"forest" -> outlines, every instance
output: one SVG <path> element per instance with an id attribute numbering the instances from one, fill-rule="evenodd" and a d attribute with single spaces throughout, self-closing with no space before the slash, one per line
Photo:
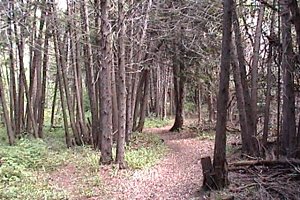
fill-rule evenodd
<path id="1" fill-rule="evenodd" d="M 300 199 L 300 1 L 294 0 L 77 0 L 0 0 L 0 199 L 56 200 L 61 199 L 81 200 L 122 199 L 126 200 L 167 199 L 173 200 L 196 199 L 219 199 L 223 200 L 244 199 Z"/>

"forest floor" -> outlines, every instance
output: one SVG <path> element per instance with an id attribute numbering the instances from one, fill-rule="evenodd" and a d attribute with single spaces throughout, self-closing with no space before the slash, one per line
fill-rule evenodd
<path id="1" fill-rule="evenodd" d="M 99 166 L 99 153 L 88 146 L 79 146 L 67 149 L 64 142 L 64 130 L 58 130 L 50 131 L 44 141 L 31 138 L 21 138 L 15 146 L 9 146 L 3 138 L 5 131 L 0 132 L 0 199 L 9 199 L 13 200 L 26 199 L 37 200 L 44 199 L 55 200 L 59 199 L 66 200 L 161 200 L 209 199 L 213 200 L 231 197 L 238 199 L 263 199 L 299 199 L 300 189 L 300 167 L 289 162 L 279 165 L 250 165 L 232 168 L 232 164 L 237 161 L 257 161 L 241 154 L 239 142 L 239 134 L 232 133 L 228 135 L 226 151 L 230 169 L 229 174 L 230 185 L 227 189 L 217 192 L 201 192 L 202 180 L 201 158 L 207 156 L 213 156 L 214 132 L 212 125 L 206 124 L 200 127 L 192 123 L 179 132 L 169 132 L 170 126 L 155 120 L 150 120 L 146 127 L 164 126 L 161 128 L 148 128 L 142 133 L 133 134 L 131 142 L 127 147 L 125 158 L 128 164 L 128 168 L 124 170 L 119 170 L 117 165 Z"/>
<path id="2" fill-rule="evenodd" d="M 169 132 L 170 127 L 165 127 L 161 128 L 153 128 L 144 131 L 150 134 L 158 134 L 163 139 L 165 144 L 168 148 L 168 152 L 165 157 L 160 160 L 155 166 L 148 168 L 136 171 L 128 176 L 126 172 L 121 172 L 118 176 L 112 177 L 108 171 L 101 170 L 101 176 L 105 182 L 105 185 L 109 185 L 108 196 L 106 199 L 125 199 L 132 200 L 136 199 L 143 200 L 158 200 L 160 199 L 164 200 L 169 199 L 175 200 L 194 199 L 204 199 L 199 197 L 198 191 L 200 190 L 202 183 L 201 157 L 211 155 L 213 147 L 213 140 L 206 139 L 201 141 L 194 132 L 186 130 L 179 132 Z M 92 199 L 100 199 L 98 196 Z"/>
<path id="3" fill-rule="evenodd" d="M 157 135 L 163 140 L 164 144 L 167 148 L 166 154 L 152 166 L 136 170 L 129 169 L 119 170 L 115 167 L 111 166 L 101 166 L 99 171 L 102 186 L 98 188 L 96 187 L 91 188 L 90 195 L 86 195 L 82 196 L 76 187 L 76 183 L 80 178 L 73 166 L 66 166 L 59 170 L 53 174 L 53 183 L 73 194 L 71 199 L 108 200 L 157 200 L 163 200 L 206 199 L 198 195 L 201 188 L 202 180 L 201 157 L 210 156 L 213 151 L 213 140 L 210 138 L 202 139 L 193 131 L 187 128 L 179 132 L 169 132 L 170 126 L 161 128 L 151 128 L 144 131 L 147 134 L 152 134 Z"/>
<path id="4" fill-rule="evenodd" d="M 289 168 L 253 167 L 246 167 L 242 170 L 234 171 L 229 172 L 230 187 L 222 191 L 204 192 L 201 190 L 203 178 L 202 175 L 201 158 L 207 156 L 212 156 L 214 142 L 213 131 L 209 130 L 198 131 L 189 126 L 179 132 L 169 132 L 170 126 L 159 128 L 150 128 L 145 130 L 143 134 L 158 136 L 162 139 L 167 151 L 160 159 L 155 161 L 151 166 L 138 169 L 129 168 L 124 170 L 118 170 L 117 165 L 101 166 L 94 179 L 90 177 L 86 181 L 81 181 L 84 171 L 79 171 L 71 165 L 64 166 L 62 169 L 55 172 L 52 177 L 54 184 L 72 194 L 68 199 L 81 200 L 202 200 L 211 199 L 211 200 L 232 198 L 239 199 L 259 199 L 263 200 L 268 199 L 298 199 L 300 193 L 298 181 L 290 181 L 292 178 L 299 177 L 299 173 L 298 168 Z M 234 145 L 238 140 L 238 134 L 229 134 L 227 151 L 229 163 L 241 159 L 239 147 Z M 81 185 L 87 183 L 86 187 L 77 187 L 80 181 Z"/>

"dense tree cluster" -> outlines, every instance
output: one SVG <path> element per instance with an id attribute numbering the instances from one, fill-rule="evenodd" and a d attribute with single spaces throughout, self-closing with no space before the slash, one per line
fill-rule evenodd
<path id="1" fill-rule="evenodd" d="M 101 162 L 107 164 L 112 162 L 112 146 L 115 141 L 117 145 L 117 161 L 121 167 L 125 167 L 124 159 L 125 143 L 130 141 L 131 131 L 142 131 L 147 116 L 153 115 L 162 118 L 175 114 L 175 123 L 171 130 L 178 131 L 183 127 L 185 96 L 192 102 L 198 102 L 198 109 L 203 104 L 202 98 L 208 99 L 211 119 L 213 121 L 215 92 L 211 92 L 215 79 L 219 54 L 218 51 L 219 43 L 213 40 L 221 37 L 220 30 L 221 4 L 217 1 L 177 1 L 110 1 L 102 0 L 88 1 L 84 0 L 76 1 L 56 2 L 52 0 L 34 1 L 1 1 L 1 44 L 2 52 L 0 89 L 4 123 L 7 129 L 9 143 L 13 145 L 16 139 L 26 133 L 38 138 L 43 138 L 46 124 L 53 128 L 63 123 L 67 146 L 90 144 L 101 151 Z M 192 91 L 185 91 L 188 84 Z M 208 95 L 204 94 L 204 90 L 210 91 Z"/>
<path id="2" fill-rule="evenodd" d="M 164 119 L 168 116 L 175 116 L 175 121 L 170 131 L 180 131 L 183 127 L 185 115 L 197 116 L 199 126 L 210 124 L 216 125 L 215 153 L 213 165 L 216 184 L 210 187 L 221 188 L 227 184 L 226 163 L 226 132 L 233 129 L 240 131 L 243 154 L 255 157 L 268 157 L 268 143 L 276 142 L 276 157 L 298 158 L 300 146 L 299 89 L 300 13 L 297 0 L 261 1 L 205 0 L 185 0 L 175 1 L 167 0 L 119 1 L 101 0 L 66 0 L 65 4 L 51 0 L 7 0 L 0 3 L 0 36 L 1 57 L 0 82 L 1 118 L 6 128 L 8 141 L 11 145 L 25 134 L 40 138 L 44 138 L 46 125 L 52 128 L 64 125 L 66 146 L 89 144 L 101 151 L 100 163 L 109 164 L 113 161 L 113 147 L 116 143 L 116 161 L 122 169 L 126 166 L 124 156 L 126 144 L 130 141 L 132 132 L 143 130 L 146 117 L 153 116 Z"/>

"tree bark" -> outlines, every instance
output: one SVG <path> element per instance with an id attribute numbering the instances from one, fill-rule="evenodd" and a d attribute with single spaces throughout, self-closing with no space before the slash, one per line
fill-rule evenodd
<path id="1" fill-rule="evenodd" d="M 57 35 L 56 31 L 53 36 L 54 43 L 55 53 L 57 68 L 57 74 L 58 86 L 60 93 L 61 103 L 61 107 L 63 116 L 64 128 L 65 134 L 65 138 L 66 144 L 68 148 L 72 146 L 72 143 L 69 131 L 68 120 L 67 111 L 66 113 L 67 106 L 65 100 L 65 94 L 64 90 L 62 74 L 61 67 L 61 61 L 59 53 L 59 48 Z"/>
<path id="2" fill-rule="evenodd" d="M 252 108 L 250 98 L 250 94 L 247 82 L 247 75 L 245 61 L 244 53 L 244 49 L 242 45 L 242 40 L 240 31 L 240 27 L 236 11 L 234 8 L 233 13 L 233 25 L 235 36 L 235 43 L 237 50 L 237 55 L 240 73 L 242 89 L 243 93 L 244 107 L 246 115 L 247 129 L 247 138 L 250 138 L 249 142 L 247 139 L 248 146 L 249 154 L 252 155 L 257 155 L 258 153 L 258 145 L 257 141 L 255 137 L 255 126 L 252 113 Z"/>
<path id="3" fill-rule="evenodd" d="M 258 19 L 256 27 L 254 42 L 253 55 L 252 67 L 251 72 L 251 104 L 253 113 L 252 115 L 254 127 L 254 132 L 255 136 L 257 132 L 257 114 L 258 116 L 257 110 L 257 106 L 258 96 L 257 98 L 258 90 L 258 69 L 260 54 L 260 47 L 262 32 L 262 26 L 264 15 L 265 6 L 261 3 L 259 7 L 259 12 Z"/>
<path id="4" fill-rule="evenodd" d="M 54 92 L 52 103 L 51 110 L 50 128 L 53 128 L 54 126 L 55 110 L 57 96 L 58 84 L 59 80 L 58 79 L 59 77 L 57 73 L 56 75 L 54 89 L 53 93 Z"/>
<path id="5" fill-rule="evenodd" d="M 112 115 L 113 133 L 113 140 L 115 141 L 117 139 L 118 127 L 118 116 L 119 112 L 118 108 L 119 106 L 118 97 L 119 93 L 117 93 L 117 87 L 120 87 L 116 85 L 120 83 L 116 83 L 116 70 L 114 64 L 112 66 L 111 78 L 112 80 L 112 87 L 111 85 L 112 91 Z M 113 57 L 112 60 L 114 60 Z"/>
<path id="6" fill-rule="evenodd" d="M 292 14 L 292 23 L 294 24 L 296 32 L 297 37 L 298 51 L 298 62 L 300 62 L 300 54 L 299 56 L 300 52 L 300 10 L 298 5 L 297 0 L 289 0 L 289 1 L 288 5 L 290 10 Z"/>
<path id="7" fill-rule="evenodd" d="M 185 77 L 184 71 L 185 69 L 183 61 L 177 61 L 180 63 L 174 63 L 173 70 L 174 86 L 174 90 L 175 108 L 175 121 L 170 131 L 180 131 L 181 128 L 182 130 L 183 124 L 183 120 L 184 122 L 183 116 L 183 112 L 185 93 Z"/>
<path id="8" fill-rule="evenodd" d="M 112 99 L 111 94 L 112 96 L 111 85 L 111 71 L 112 67 L 111 52 L 111 32 L 110 23 L 108 17 L 110 6 L 109 0 L 100 0 L 101 14 L 101 27 L 100 31 L 101 35 L 100 41 L 101 55 L 101 67 L 102 71 L 101 77 L 99 82 L 100 86 L 100 117 L 101 117 L 100 121 L 101 143 L 101 154 L 100 163 L 105 164 L 110 164 L 112 161 Z"/>
<path id="9" fill-rule="evenodd" d="M 214 157 L 213 164 L 215 175 L 215 183 L 218 189 L 222 189 L 228 185 L 228 177 L 226 165 L 226 131 L 227 111 L 227 107 L 229 92 L 229 80 L 231 56 L 231 48 L 230 50 L 232 21 L 233 0 L 224 0 L 223 30 L 222 46 L 221 65 L 220 77 L 218 98 L 217 105 L 217 116 L 216 133 L 214 153 Z"/>
<path id="10" fill-rule="evenodd" d="M 46 27 L 44 43 L 44 50 L 42 64 L 43 68 L 42 69 L 42 81 L 41 86 L 42 90 L 40 94 L 39 101 L 39 106 L 38 119 L 37 117 L 38 123 L 38 136 L 41 138 L 45 137 L 44 136 L 43 132 L 44 120 L 44 116 L 46 96 L 47 75 L 48 65 L 48 55 L 49 49 L 48 51 L 49 45 L 49 40 L 50 36 L 49 23 L 48 18 L 45 19 Z"/>
<path id="11" fill-rule="evenodd" d="M 269 46 L 267 60 L 267 83 L 266 98 L 266 102 L 264 112 L 264 118 L 263 135 L 262 142 L 265 148 L 267 145 L 268 136 L 269 130 L 270 112 L 271 97 L 272 81 L 272 69 L 273 51 L 273 45 L 269 40 Z M 274 25 L 275 17 L 275 13 L 273 10 L 271 21 L 270 31 L 270 35 L 274 35 Z"/>
<path id="12" fill-rule="evenodd" d="M 125 158 L 125 146 L 126 124 L 126 76 L 125 61 L 126 57 L 125 52 L 125 38 L 126 34 L 125 25 L 125 13 L 124 9 L 125 1 L 123 0 L 118 0 L 118 24 L 119 28 L 118 43 L 118 112 L 118 130 L 117 151 L 117 155 L 116 160 L 119 165 L 119 169 L 120 167 L 122 169 L 126 167 Z"/>
<path id="13" fill-rule="evenodd" d="M 144 91 L 142 95 L 141 100 L 142 101 L 138 102 L 140 105 L 139 119 L 138 124 L 135 130 L 135 131 L 140 132 L 143 130 L 146 116 L 146 110 L 147 108 L 150 90 L 150 79 L 149 81 L 150 75 L 150 70 L 147 69 L 145 72 L 145 77 L 143 85 L 143 91 Z"/>
<path id="14" fill-rule="evenodd" d="M 94 148 L 100 148 L 100 144 L 98 142 L 101 140 L 97 137 L 99 136 L 98 130 L 99 132 L 99 126 L 98 128 L 99 120 L 99 114 L 98 116 L 99 111 L 97 101 L 97 97 L 96 92 L 94 72 L 95 69 L 91 44 L 90 35 L 90 28 L 88 14 L 86 6 L 86 0 L 81 0 L 81 16 L 82 20 L 81 25 L 84 44 L 83 47 L 83 54 L 85 58 L 84 60 L 84 64 L 86 75 L 86 84 L 88 92 L 90 106 L 91 116 L 91 125 L 93 141 Z M 98 14 L 99 10 L 98 7 L 99 1 L 95 0 L 95 10 L 96 14 L 95 19 L 95 27 L 98 28 L 98 24 L 96 23 L 99 17 Z"/>
<path id="15" fill-rule="evenodd" d="M 9 115 L 9 112 L 7 107 L 7 103 L 4 90 L 2 78 L 2 72 L 0 69 L 0 98 L 2 105 L 3 112 L 4 116 L 5 124 L 7 131 L 8 138 L 10 146 L 11 144 L 12 146 L 15 142 L 15 134 L 13 130 L 12 123 L 12 121 Z"/>
<path id="16" fill-rule="evenodd" d="M 247 117 L 246 113 L 244 96 L 241 77 L 240 76 L 240 71 L 238 61 L 236 57 L 237 57 L 236 47 L 235 44 L 232 44 L 232 64 L 234 77 L 234 81 L 236 93 L 237 101 L 237 105 L 239 112 L 239 118 L 241 130 L 242 150 L 245 154 L 246 153 L 250 152 L 250 147 L 249 142 L 252 140 L 249 136 L 249 128 L 247 122 Z"/>
<path id="17" fill-rule="evenodd" d="M 291 24 L 289 10 L 288 5 L 286 0 L 280 0 L 280 4 L 282 8 L 281 22 L 282 34 L 282 47 L 283 51 L 282 56 L 283 83 L 283 106 L 282 110 L 283 114 L 282 133 L 282 144 L 281 149 L 283 154 L 291 157 L 295 156 L 296 146 L 296 133 L 295 110 L 295 105 L 294 82 L 294 57 L 291 30 Z"/>

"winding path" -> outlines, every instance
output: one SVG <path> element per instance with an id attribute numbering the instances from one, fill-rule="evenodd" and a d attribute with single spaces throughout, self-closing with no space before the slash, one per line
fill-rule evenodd
<path id="1" fill-rule="evenodd" d="M 213 146 L 213 142 L 208 140 L 200 140 L 196 138 L 194 134 L 186 131 L 179 133 L 172 133 L 168 132 L 169 127 L 162 128 L 152 129 L 145 131 L 151 134 L 158 134 L 163 139 L 170 150 L 166 156 L 156 165 L 148 169 L 135 171 L 133 175 L 124 176 L 126 175 L 111 177 L 107 172 L 100 175 L 103 176 L 104 184 L 111 186 L 108 192 L 109 196 L 104 199 L 125 200 L 168 200 L 202 199 L 196 195 L 201 187 L 202 182 L 201 157 L 211 155 Z M 102 199 L 98 197 L 97 199 Z"/>

